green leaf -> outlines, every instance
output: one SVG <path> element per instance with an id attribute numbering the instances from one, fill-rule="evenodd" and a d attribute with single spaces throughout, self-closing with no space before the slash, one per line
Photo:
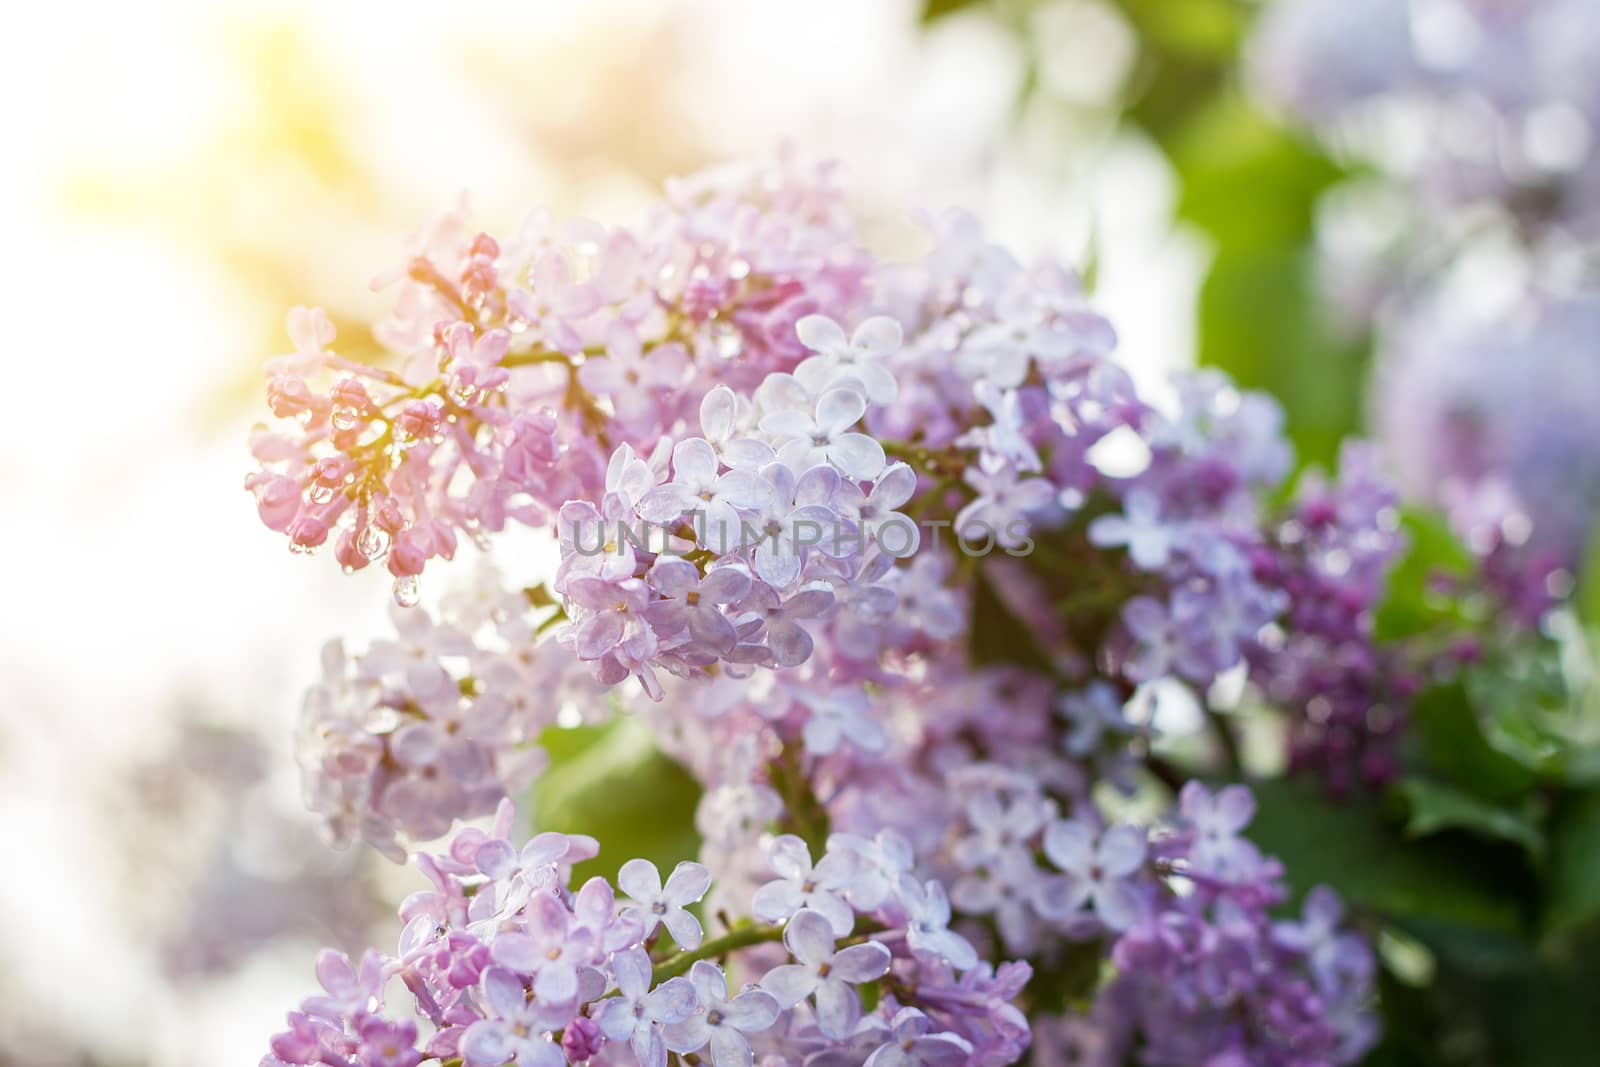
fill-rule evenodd
<path id="1" fill-rule="evenodd" d="M 1600 916 L 1600 790 L 1579 795 L 1569 802 L 1553 821 L 1551 859 L 1547 885 L 1544 924 L 1547 931 L 1558 932 L 1583 924 Z"/>
<path id="2" fill-rule="evenodd" d="M 1226 369 L 1242 387 L 1270 391 L 1285 406 L 1288 428 L 1304 460 L 1328 466 L 1336 459 L 1339 441 L 1359 427 L 1363 411 L 1367 355 L 1365 339 L 1339 328 L 1327 318 L 1316 274 L 1312 238 L 1316 203 L 1321 193 L 1342 176 L 1342 171 L 1305 141 L 1268 120 L 1237 89 L 1225 88 L 1187 116 L 1182 130 L 1169 143 L 1170 155 L 1183 183 L 1178 209 L 1180 218 L 1201 228 L 1214 246 L 1213 264 L 1200 293 L 1199 318 L 1200 361 Z"/>
<path id="3" fill-rule="evenodd" d="M 1580 569 L 1576 601 L 1581 621 L 1591 627 L 1600 627 L 1600 526 L 1590 538 Z"/>
<path id="4" fill-rule="evenodd" d="M 575 867 L 573 885 L 597 874 L 613 879 L 620 865 L 637 856 L 653 861 L 665 874 L 678 862 L 698 856 L 699 840 L 693 817 L 700 793 L 699 785 L 679 766 L 656 749 L 650 730 L 630 716 L 619 714 L 603 726 L 546 730 L 540 741 L 551 754 L 552 764 L 536 782 L 533 790 L 535 819 L 539 829 L 592 835 L 603 843 L 600 856 Z"/>
<path id="5" fill-rule="evenodd" d="M 921 13 L 921 19 L 923 23 L 930 23 L 942 17 L 964 10 L 981 6 L 985 0 L 924 0 Z"/>
<path id="6" fill-rule="evenodd" d="M 1410 814 L 1404 831 L 1409 838 L 1422 838 L 1445 830 L 1458 829 L 1520 845 L 1536 858 L 1544 853 L 1546 842 L 1535 815 L 1531 799 L 1515 808 L 1493 804 L 1448 784 L 1420 777 L 1410 777 L 1398 783 L 1394 790 L 1404 801 Z"/>
<path id="7" fill-rule="evenodd" d="M 1389 918 L 1425 917 L 1462 926 L 1517 935 L 1523 926 L 1522 903 L 1529 896 L 1531 879 L 1513 852 L 1509 864 L 1504 846 L 1488 844 L 1470 848 L 1471 838 L 1407 840 L 1369 797 L 1330 801 L 1314 783 L 1295 780 L 1273 780 L 1253 783 L 1258 809 L 1248 835 L 1263 849 L 1285 863 L 1287 880 L 1297 896 L 1318 884 L 1331 885 L 1351 904 Z"/>
<path id="8" fill-rule="evenodd" d="M 1538 782 L 1538 773 L 1491 743 L 1483 728 L 1474 698 L 1464 679 L 1426 689 L 1413 701 L 1412 712 L 1413 735 L 1419 740 L 1431 766 L 1460 786 L 1483 798 L 1507 802 L 1522 796 Z"/>
<path id="9" fill-rule="evenodd" d="M 1442 517 L 1428 510 L 1409 508 L 1402 512 L 1401 527 L 1406 539 L 1406 547 L 1389 574 L 1384 598 L 1375 612 L 1375 636 L 1385 642 L 1426 631 L 1440 621 L 1457 617 L 1458 611 L 1453 599 L 1432 588 L 1438 578 L 1466 578 L 1474 572 L 1475 561 L 1470 551 L 1459 540 Z"/>

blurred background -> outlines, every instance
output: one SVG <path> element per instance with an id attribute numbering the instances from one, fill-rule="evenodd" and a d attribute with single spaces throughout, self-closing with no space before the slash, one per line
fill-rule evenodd
<path id="1" fill-rule="evenodd" d="M 1281 398 L 1304 462 L 1328 463 L 1345 434 L 1389 419 L 1366 394 L 1373 349 L 1406 349 L 1422 307 L 1521 308 L 1486 364 L 1517 363 L 1530 335 L 1561 353 L 1594 346 L 1588 319 L 1556 328 L 1525 309 L 1530 286 L 1548 303 L 1582 296 L 1590 249 L 1582 221 L 1529 227 L 1518 197 L 1590 171 L 1585 84 L 1543 85 L 1539 98 L 1507 104 L 1478 83 L 1526 84 L 1527 72 L 1490 65 L 1507 27 L 1441 22 L 1424 8 L 1520 20 L 1532 4 L 1462 0 L 1305 3 L 1323 22 L 1240 0 L 819 0 L 805 5 L 723 0 L 432 5 L 150 2 L 139 5 L 60 3 L 31 7 L 0 67 L 10 157 L 0 174 L 12 312 L 12 389 L 0 427 L 0 537 L 7 571 L 0 635 L 0 826 L 19 873 L 0 881 L 0 1065 L 253 1064 L 284 1009 L 309 987 L 314 947 L 391 941 L 393 904 L 416 885 L 410 874 L 366 853 L 325 850 L 301 812 L 288 735 L 323 641 L 341 633 L 357 644 L 382 627 L 389 586 L 377 573 L 347 579 L 289 556 L 242 491 L 248 427 L 262 415 L 260 364 L 287 347 L 283 315 L 292 304 L 322 304 L 356 344 L 380 306 L 367 281 L 396 262 L 407 234 L 465 193 L 486 231 L 510 230 L 533 208 L 619 221 L 633 218 L 666 176 L 791 145 L 842 161 L 870 235 L 893 249 L 917 208 L 968 207 L 1022 254 L 1050 254 L 1087 271 L 1143 383 L 1202 360 Z M 1427 158 L 1389 152 L 1419 120 L 1371 108 L 1441 39 L 1471 116 L 1526 150 L 1472 161 L 1512 185 L 1440 183 Z M 1477 522 L 1494 456 L 1488 447 L 1447 503 Z M 1455 350 L 1434 344 L 1404 397 L 1429 398 Z M 1594 497 L 1578 494 L 1558 554 L 1584 542 Z M 1568 441 L 1518 443 L 1529 463 L 1576 456 Z M 1438 402 L 1438 425 L 1486 424 L 1470 403 Z M 1524 501 L 1493 512 L 1498 537 L 1517 530 Z M 1442 484 L 1433 466 L 1409 471 L 1419 499 Z M 1315 51 L 1352 25 L 1341 66 Z"/>

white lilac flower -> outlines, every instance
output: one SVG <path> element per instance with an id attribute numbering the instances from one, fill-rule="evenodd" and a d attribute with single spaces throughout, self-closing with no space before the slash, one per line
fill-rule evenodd
<path id="1" fill-rule="evenodd" d="M 924 953 L 943 960 L 956 970 L 961 971 L 975 966 L 979 960 L 976 951 L 965 938 L 948 928 L 952 917 L 950 904 L 942 884 L 935 880 L 919 883 L 908 875 L 902 875 L 897 884 L 898 900 L 906 914 L 907 940 L 914 952 Z"/>
<path id="2" fill-rule="evenodd" d="M 779 459 L 798 474 L 820 465 L 830 464 L 852 480 L 872 480 L 882 472 L 886 461 L 883 446 L 869 435 L 853 430 L 867 410 L 867 400 L 861 393 L 849 388 L 830 388 L 817 399 L 814 409 L 788 408 L 763 415 L 760 429 L 776 442 Z"/>
<path id="3" fill-rule="evenodd" d="M 854 986 L 884 976 L 891 962 L 890 950 L 873 940 L 834 951 L 835 933 L 828 920 L 813 910 L 801 910 L 788 922 L 783 935 L 784 945 L 797 962 L 775 967 L 764 976 L 760 986 L 775 997 L 781 1008 L 790 1008 L 813 997 L 819 1028 L 830 1037 L 844 1037 L 860 1016 L 860 998 Z"/>
<path id="4" fill-rule="evenodd" d="M 1099 919 L 1114 931 L 1128 928 L 1139 918 L 1140 906 L 1137 877 L 1144 865 L 1147 845 L 1145 833 L 1131 826 L 1114 826 L 1097 835 L 1091 827 L 1074 820 L 1057 820 L 1046 830 L 1043 849 L 1050 862 L 1066 876 L 1065 880 L 1045 883 L 1038 900 L 1042 911 L 1055 918 L 1065 918 L 1089 903 Z"/>
<path id="5" fill-rule="evenodd" d="M 624 912 L 635 916 L 643 923 L 645 937 L 652 933 L 658 924 L 664 925 L 680 948 L 692 950 L 699 947 L 703 936 L 699 921 L 685 909 L 703 897 L 710 886 L 711 878 L 709 870 L 701 864 L 687 861 L 678 863 L 663 887 L 658 870 L 653 863 L 642 859 L 633 859 L 624 864 L 617 876 L 618 885 L 630 900 Z"/>
<path id="6" fill-rule="evenodd" d="M 803 840 L 791 833 L 774 838 L 767 850 L 768 862 L 779 877 L 762 885 L 755 894 L 753 908 L 755 915 L 769 921 L 781 921 L 805 909 L 826 920 L 838 938 L 847 936 L 854 927 L 854 911 L 844 898 L 857 874 L 857 856 L 850 848 L 829 849 L 814 867 L 809 849 Z"/>
<path id="7" fill-rule="evenodd" d="M 664 1028 L 664 1039 L 669 1050 L 680 1053 L 695 1052 L 709 1045 L 711 1062 L 716 1067 L 750 1067 L 753 1059 L 748 1036 L 766 1031 L 777 1021 L 781 1010 L 777 1001 L 771 994 L 759 989 L 749 989 L 730 998 L 726 977 L 720 967 L 708 961 L 696 961 L 688 975 L 697 997 L 697 1008 L 687 1018 Z"/>
<path id="8" fill-rule="evenodd" d="M 893 402 L 897 393 L 897 382 L 884 364 L 902 345 L 902 328 L 896 320 L 881 315 L 864 320 L 847 340 L 841 327 L 832 319 L 816 314 L 803 317 L 796 324 L 796 331 L 802 343 L 817 354 L 806 359 L 796 369 L 797 376 L 821 373 L 823 381 L 831 384 L 847 377 L 857 379 L 865 390 L 866 397 L 871 403 L 881 405 Z"/>
<path id="9" fill-rule="evenodd" d="M 643 949 L 635 948 L 616 954 L 612 964 L 619 995 L 603 1001 L 595 1018 L 603 1034 L 612 1041 L 628 1041 L 641 1067 L 666 1067 L 668 1052 L 663 1032 L 665 1027 L 686 1020 L 697 1004 L 696 992 L 689 980 L 680 976 L 671 978 L 651 990 L 652 968 L 649 956 Z"/>
<path id="10" fill-rule="evenodd" d="M 957 1067 L 966 1063 L 973 1050 L 971 1043 L 957 1034 L 946 1032 L 933 1032 L 933 1023 L 924 1012 L 914 1007 L 906 1007 L 898 1011 L 890 1023 L 892 1036 L 866 1059 L 865 1067 Z"/>
<path id="11" fill-rule="evenodd" d="M 1158 570 L 1167 564 L 1180 534 L 1181 525 L 1162 520 L 1159 498 L 1150 490 L 1134 489 L 1123 500 L 1123 513 L 1102 515 L 1092 521 L 1087 531 L 1091 543 L 1099 547 L 1126 547 L 1130 559 L 1143 570 Z"/>

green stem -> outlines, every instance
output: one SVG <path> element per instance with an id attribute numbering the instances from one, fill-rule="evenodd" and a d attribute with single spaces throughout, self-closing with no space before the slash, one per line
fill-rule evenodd
<path id="1" fill-rule="evenodd" d="M 782 926 L 749 924 L 738 927 L 719 937 L 704 942 L 697 950 L 679 952 L 654 965 L 653 971 L 653 986 L 671 978 L 686 973 L 695 962 L 725 955 L 736 950 L 758 944 L 773 942 L 781 939 L 783 931 Z"/>
<path id="2" fill-rule="evenodd" d="M 535 350 L 527 352 L 511 353 L 502 358 L 500 365 L 507 368 L 512 368 L 547 363 L 554 363 L 571 364 L 571 359 L 563 353 L 545 350 Z"/>

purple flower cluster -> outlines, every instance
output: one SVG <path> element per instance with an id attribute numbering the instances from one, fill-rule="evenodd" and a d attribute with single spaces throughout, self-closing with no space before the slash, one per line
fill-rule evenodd
<path id="1" fill-rule="evenodd" d="M 295 351 L 269 363 L 268 404 L 288 429 L 258 428 L 251 446 L 263 469 L 246 480 L 266 525 L 287 535 L 295 551 L 311 552 L 330 542 L 347 572 L 385 559 L 401 603 L 416 603 L 418 577 L 429 558 L 452 559 L 461 533 L 477 540 L 513 524 L 545 525 L 567 500 L 595 497 L 605 488 L 606 457 L 621 443 L 648 445 L 696 408 L 698 383 L 754 384 L 769 370 L 792 366 L 805 353 L 795 338 L 794 322 L 819 307 L 846 308 L 860 301 L 869 259 L 854 250 L 854 234 L 829 170 L 785 160 L 769 167 L 731 170 L 671 185 L 666 203 L 637 231 L 608 231 L 591 223 L 558 227 L 538 213 L 508 242 L 473 231 L 463 209 L 445 214 L 417 239 L 405 266 L 374 282 L 397 289 L 394 315 L 373 328 L 378 342 L 401 358 L 398 369 L 375 366 L 333 354 L 334 328 L 323 312 L 297 307 L 288 320 Z"/>
<path id="2" fill-rule="evenodd" d="M 1424 3 L 1288 0 L 1265 10 L 1252 48 L 1265 97 L 1321 135 L 1332 151 L 1378 164 L 1323 199 L 1318 238 L 1333 300 L 1378 337 L 1372 403 L 1376 429 L 1409 499 L 1448 510 L 1458 532 L 1483 559 L 1486 582 L 1516 625 L 1534 625 L 1581 558 L 1593 528 L 1600 458 L 1578 427 L 1600 383 L 1589 343 L 1600 304 L 1593 267 L 1600 233 L 1600 76 L 1592 59 L 1600 45 L 1600 9 L 1585 0 L 1434 0 Z"/>
<path id="3" fill-rule="evenodd" d="M 1027 965 L 982 963 L 972 945 L 949 928 L 950 912 L 938 881 L 918 880 L 911 846 L 891 834 L 875 844 L 839 834 L 814 869 L 804 843 L 780 836 L 768 848 L 775 877 L 754 894 L 754 914 L 708 939 L 690 908 L 706 896 L 711 873 L 699 863 L 681 862 L 664 883 L 652 863 L 634 859 L 622 867 L 616 888 L 599 876 L 571 889 L 570 866 L 598 854 L 594 839 L 544 832 L 517 850 L 507 838 L 513 807 L 505 802 L 491 830 L 461 830 L 441 855 L 419 855 L 416 862 L 432 886 L 409 897 L 399 912 L 406 925 L 395 956 L 369 951 L 356 967 L 337 952 L 324 952 L 316 971 L 325 993 L 307 998 L 276 1037 L 262 1066 L 415 1067 L 421 1060 L 459 1060 L 467 1067 L 633 1062 L 664 1067 L 670 1054 L 697 1054 L 719 1067 L 739 1067 L 753 1062 L 927 1064 L 1013 1063 L 1027 1043 L 1028 1026 L 1011 1002 L 1030 975 Z M 396 980 L 406 990 L 406 1010 L 389 1013 L 385 1001 Z"/>
<path id="4" fill-rule="evenodd" d="M 544 655 L 533 610 L 525 596 L 501 592 L 497 574 L 486 568 L 478 577 L 479 587 L 447 601 L 444 620 L 438 622 L 420 607 L 391 609 L 395 633 L 352 658 L 334 641 L 323 650 L 323 680 L 306 693 L 295 740 L 307 807 L 322 817 L 328 837 L 339 845 L 361 838 L 398 862 L 406 857 L 402 840 L 429 840 L 447 834 L 455 819 L 489 815 L 503 797 L 526 788 L 547 760 L 535 741 L 542 730 L 555 724 L 563 707 L 592 708 L 597 687 L 565 657 Z"/>
<path id="5" fill-rule="evenodd" d="M 1383 784 L 1398 770 L 1393 749 L 1404 723 L 1407 704 L 1420 682 L 1400 649 L 1374 642 L 1374 611 L 1384 593 L 1386 571 L 1402 547 L 1397 493 L 1377 475 L 1375 452 L 1367 445 L 1347 444 L 1341 456 L 1339 478 L 1331 483 L 1312 475 L 1301 485 L 1295 503 L 1273 533 L 1272 550 L 1255 553 L 1255 579 L 1278 591 L 1288 605 L 1282 625 L 1262 632 L 1247 648 L 1253 679 L 1276 705 L 1304 710 L 1291 720 L 1290 765 L 1317 771 L 1335 794 L 1344 794 L 1358 783 Z"/>
<path id="6" fill-rule="evenodd" d="M 1074 275 L 1053 265 L 1024 266 L 962 214 L 931 220 L 932 251 L 914 264 L 884 263 L 860 251 L 829 173 L 788 163 L 678 183 L 646 225 L 628 232 L 534 223 L 525 241 L 476 245 L 470 264 L 438 240 L 406 276 L 398 317 L 376 332 L 408 368 L 365 432 L 394 435 L 331 501 L 293 494 L 290 527 L 332 505 L 353 520 L 399 494 L 402 531 L 500 529 L 480 504 L 498 499 L 547 529 L 560 562 L 511 594 L 487 571 L 465 593 L 447 592 L 437 614 L 397 608 L 396 634 L 348 661 L 336 650 L 305 706 L 301 756 L 309 801 L 338 839 L 363 838 L 395 857 L 520 791 L 543 763 L 542 731 L 628 713 L 698 782 L 699 861 L 668 876 L 635 861 L 617 879 L 568 888 L 563 867 L 592 855 L 596 843 L 546 834 L 518 853 L 496 831 L 461 830 L 446 855 L 419 860 L 436 888 L 408 905 L 402 951 L 371 966 L 407 987 L 422 1025 L 379 1015 L 378 992 L 335 967 L 340 993 L 310 1001 L 275 1047 L 280 1061 L 345 1066 L 461 1057 L 469 1067 L 515 1062 L 663 1062 L 668 1053 L 775 1064 L 1015 1063 L 1032 1038 L 1021 1004 L 1030 969 L 1070 950 L 1117 953 L 1218 985 L 1163 987 L 1184 1001 L 1147 1040 L 1254 1056 L 1250 1063 L 1349 1062 L 1370 1026 L 1364 978 L 1324 988 L 1304 973 L 1304 953 L 1273 942 L 1263 909 L 1281 896 L 1277 869 L 1238 839 L 1237 805 L 1186 791 L 1180 829 L 1156 832 L 1105 818 L 1106 791 L 1150 787 L 1152 727 L 1137 707 L 1148 682 L 1178 682 L 1200 692 L 1235 669 L 1299 723 L 1337 689 L 1339 729 L 1354 730 L 1389 693 L 1390 669 L 1366 622 L 1396 545 L 1393 497 L 1355 451 L 1335 486 L 1312 485 L 1286 517 L 1267 507 L 1293 466 L 1276 405 L 1209 372 L 1180 376 L 1168 396 L 1144 396 L 1114 357 L 1115 336 Z M 285 473 L 337 446 L 313 411 Z M 443 411 L 437 443 L 402 428 L 411 403 Z M 1264 1016 L 1234 1033 L 1225 1022 L 1258 1007 Z M 695 910 L 730 920 L 708 937 Z M 1137 987 L 1131 961 L 1115 986 Z"/>
<path id="7" fill-rule="evenodd" d="M 1600 41 L 1600 12 L 1586 0 L 1519 0 L 1510 4 L 1470 0 L 1432 0 L 1425 4 L 1392 3 L 1385 0 L 1288 0 L 1267 9 L 1252 47 L 1259 81 L 1270 99 L 1343 145 L 1350 145 L 1415 185 L 1421 210 L 1488 206 L 1522 225 L 1552 226 L 1592 241 L 1600 224 L 1600 184 L 1594 164 L 1600 130 L 1600 81 L 1591 59 Z"/>

